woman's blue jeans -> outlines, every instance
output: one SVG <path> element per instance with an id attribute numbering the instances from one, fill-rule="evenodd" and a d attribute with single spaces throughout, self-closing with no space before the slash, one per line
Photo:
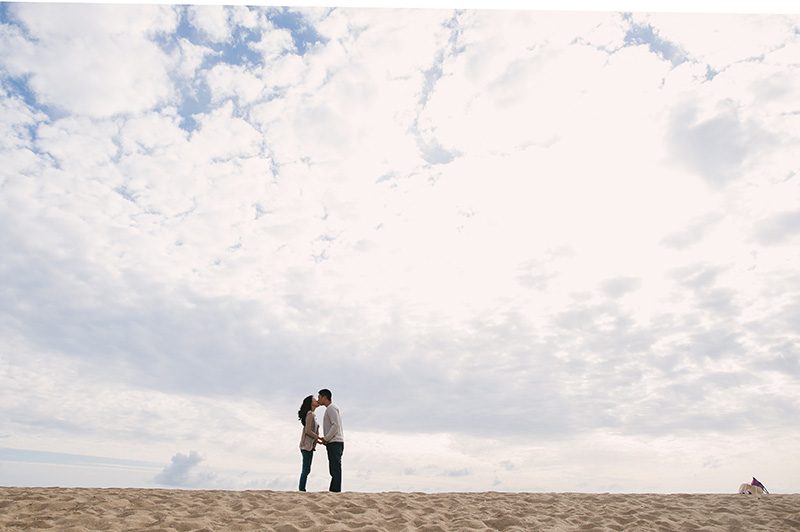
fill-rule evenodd
<path id="1" fill-rule="evenodd" d="M 313 457 L 313 451 L 301 450 L 302 456 L 302 470 L 300 478 L 299 487 L 299 491 L 306 492 L 306 486 L 308 475 L 310 474 Z"/>

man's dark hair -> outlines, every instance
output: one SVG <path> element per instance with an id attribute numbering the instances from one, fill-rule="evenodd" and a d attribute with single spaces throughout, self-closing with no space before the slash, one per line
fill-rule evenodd
<path id="1" fill-rule="evenodd" d="M 330 401 L 332 400 L 332 394 L 330 390 L 326 389 L 323 389 L 319 391 L 319 395 L 321 395 L 325 397 Z"/>

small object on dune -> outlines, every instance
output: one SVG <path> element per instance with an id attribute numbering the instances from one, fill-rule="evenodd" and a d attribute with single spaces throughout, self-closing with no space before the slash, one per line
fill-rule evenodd
<path id="1" fill-rule="evenodd" d="M 765 486 L 753 476 L 751 483 L 744 483 L 740 485 L 739 490 L 739 494 L 751 494 L 760 495 L 769 493 Z"/>

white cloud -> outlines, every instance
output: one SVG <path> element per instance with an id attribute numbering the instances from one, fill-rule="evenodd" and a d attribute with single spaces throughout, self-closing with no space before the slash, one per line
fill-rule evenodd
<path id="1" fill-rule="evenodd" d="M 752 128 L 742 124 L 736 108 L 729 104 L 719 110 L 719 114 L 707 120 L 699 121 L 693 109 L 686 109 L 673 117 L 669 135 L 674 151 L 674 157 L 687 167 L 702 176 L 712 185 L 719 186 L 730 180 L 737 180 L 741 175 L 743 163 L 751 146 L 756 149 L 760 147 L 749 138 Z"/>
<path id="2" fill-rule="evenodd" d="M 172 457 L 171 463 L 164 468 L 155 478 L 156 483 L 169 486 L 190 487 L 194 486 L 207 485 L 209 481 L 214 481 L 214 475 L 207 475 L 201 478 L 191 478 L 196 466 L 202 461 L 202 457 L 195 451 L 191 451 L 188 455 L 182 453 L 178 453 Z"/>
<path id="3" fill-rule="evenodd" d="M 206 57 L 215 53 L 206 46 L 194 44 L 184 37 L 178 39 L 180 53 L 176 60 L 178 65 L 174 72 L 185 78 L 193 79 L 196 73 L 201 66 Z"/>
<path id="4" fill-rule="evenodd" d="M 730 442 L 743 431 L 762 430 L 761 454 L 777 455 L 792 448 L 780 423 L 799 408 L 796 352 L 798 171 L 795 99 L 796 19 L 483 11 L 213 8 L 62 8 L 63 25 L 45 5 L 4 10 L 2 76 L 0 220 L 1 277 L 7 281 L 0 359 L 0 383 L 8 390 L 0 430 L 11 448 L 124 457 L 167 465 L 160 479 L 181 486 L 294 489 L 299 468 L 297 402 L 322 387 L 334 389 L 348 428 L 348 490 L 685 490 L 680 474 L 699 469 L 709 473 L 697 489 L 715 491 L 739 469 L 757 465 Z M 325 489 L 324 458 L 317 456 L 311 489 Z M 733 29 L 755 20 L 744 43 Z M 683 50 L 687 61 L 670 60 L 663 50 Z M 77 43 L 93 49 L 82 56 L 69 52 Z M 778 460 L 761 466 L 780 477 Z M 52 67 L 68 81 L 51 84 Z M 184 16 L 199 33 L 177 25 Z"/>
<path id="5" fill-rule="evenodd" d="M 177 20 L 171 8 L 154 6 L 141 9 L 135 7 L 105 6 L 93 10 L 91 6 L 68 6 L 64 4 L 52 4 L 42 7 L 21 3 L 9 9 L 35 42 L 19 40 L 19 31 L 16 27 L 6 28 L 6 33 L 17 34 L 16 39 L 5 50 L 3 61 L 10 75 L 17 77 L 29 77 L 28 84 L 40 102 L 65 111 L 99 118 L 116 114 L 142 111 L 167 100 L 172 94 L 169 78 L 167 57 L 151 38 L 156 34 L 174 30 Z"/>
<path id="6" fill-rule="evenodd" d="M 248 47 L 261 53 L 264 59 L 268 64 L 280 59 L 284 54 L 294 52 L 295 47 L 292 39 L 292 35 L 289 30 L 282 28 L 277 28 L 271 21 L 264 21 L 261 25 L 261 39 L 257 42 L 250 43 Z"/>
<path id="7" fill-rule="evenodd" d="M 200 123 L 198 131 L 192 136 L 191 143 L 196 155 L 204 162 L 216 159 L 224 160 L 261 155 L 262 136 L 244 119 L 234 115 L 234 108 L 232 102 L 228 101 L 218 108 L 202 116 L 199 121 Z"/>
<path id="8" fill-rule="evenodd" d="M 207 38 L 210 42 L 217 43 L 227 41 L 232 38 L 230 18 L 231 12 L 230 8 L 224 6 L 217 5 L 213 6 L 190 6 L 187 10 L 187 15 L 190 23 Z"/>
<path id="9" fill-rule="evenodd" d="M 234 26 L 237 26 L 251 29 L 257 27 L 261 22 L 259 12 L 243 5 L 233 5 L 230 9 L 229 19 Z"/>
<path id="10" fill-rule="evenodd" d="M 36 157 L 33 151 L 33 142 L 30 135 L 30 130 L 35 127 L 37 123 L 45 118 L 44 114 L 30 107 L 19 97 L 15 97 L 4 91 L 0 111 L 0 157 L 2 161 L 0 165 L 5 176 L 15 175 L 31 171 L 31 166 L 36 166 Z"/>
<path id="11" fill-rule="evenodd" d="M 302 80 L 307 68 L 302 58 L 296 54 L 288 53 L 269 62 L 265 67 L 262 75 L 264 83 L 269 87 L 280 88 L 293 84 Z"/>
<path id="12" fill-rule="evenodd" d="M 765 219 L 756 222 L 756 237 L 760 243 L 768 246 L 796 239 L 800 231 L 800 211 L 776 213 Z"/>
<path id="13" fill-rule="evenodd" d="M 258 100 L 263 95 L 263 81 L 245 68 L 223 64 L 219 64 L 212 68 L 208 74 L 207 82 L 212 92 L 212 100 L 218 101 L 236 97 L 243 106 Z"/>
<path id="14" fill-rule="evenodd" d="M 117 147 L 112 140 L 117 133 L 117 125 L 110 121 L 101 122 L 83 118 L 75 118 L 69 117 L 55 121 L 51 124 L 41 124 L 37 129 L 36 147 L 38 152 L 46 154 L 51 158 L 57 168 L 82 180 L 86 174 L 108 166 L 116 156 Z"/>

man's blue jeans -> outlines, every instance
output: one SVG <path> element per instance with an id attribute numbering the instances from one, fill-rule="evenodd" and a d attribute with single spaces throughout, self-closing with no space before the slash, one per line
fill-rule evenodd
<path id="1" fill-rule="evenodd" d="M 344 449 L 344 442 L 329 442 L 326 446 L 329 464 L 329 470 L 331 477 L 331 481 L 329 491 L 334 492 L 341 492 L 342 476 L 342 469 L 341 462 Z"/>
<path id="2" fill-rule="evenodd" d="M 310 474 L 313 457 L 313 451 L 301 450 L 303 461 L 301 477 L 300 476 L 299 491 L 305 492 L 308 475 Z"/>

